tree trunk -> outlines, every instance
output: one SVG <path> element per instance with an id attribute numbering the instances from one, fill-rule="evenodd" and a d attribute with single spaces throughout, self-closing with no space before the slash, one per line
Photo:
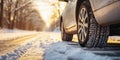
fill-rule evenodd
<path id="1" fill-rule="evenodd" d="M 12 11 L 11 13 L 12 6 L 11 2 L 13 1 L 11 0 L 10 1 L 8 8 L 8 19 L 10 23 L 8 24 L 8 28 L 11 29 L 11 20 L 12 22 L 11 17 Z"/>
<path id="2" fill-rule="evenodd" d="M 16 19 L 16 15 L 17 11 L 14 11 L 14 14 L 11 26 L 11 29 L 14 29 L 14 24 Z M 18 0 L 17 0 L 15 6 L 15 10 L 18 6 Z"/>
<path id="3" fill-rule="evenodd" d="M 3 14 L 3 5 L 4 7 L 3 3 L 4 4 L 3 0 L 1 0 L 1 4 L 0 8 L 1 6 L 0 11 L 0 25 L 1 29 L 3 26 L 2 26 Z"/>

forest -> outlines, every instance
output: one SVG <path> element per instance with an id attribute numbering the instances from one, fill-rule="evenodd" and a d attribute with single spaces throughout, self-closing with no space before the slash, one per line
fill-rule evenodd
<path id="1" fill-rule="evenodd" d="M 46 23 L 45 19 L 41 16 L 43 15 L 39 13 L 41 13 L 40 10 L 40 6 L 39 9 L 37 9 L 34 7 L 38 6 L 34 4 L 38 4 L 34 2 L 37 1 L 35 2 L 41 1 L 43 0 L 0 0 L 0 28 L 14 29 L 29 30 L 43 31 L 44 30 L 48 31 L 52 31 L 57 27 L 59 26 L 59 20 L 61 12 L 61 3 L 57 0 L 54 1 L 56 2 L 45 0 L 43 1 L 48 4 L 47 7 L 48 6 L 52 7 L 50 12 L 53 12 L 48 14 L 50 15 L 49 17 L 49 21 L 48 19 Z M 41 6 L 41 3 L 38 3 L 39 6 L 40 4 Z M 45 7 L 46 7 L 46 6 L 42 6 Z"/>

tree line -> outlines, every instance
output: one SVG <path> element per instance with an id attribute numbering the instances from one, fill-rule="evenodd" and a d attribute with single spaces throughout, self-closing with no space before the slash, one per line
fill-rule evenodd
<path id="1" fill-rule="evenodd" d="M 44 20 L 43 22 L 42 19 L 39 15 L 37 11 L 32 8 L 32 0 L 0 0 L 0 28 L 2 28 L 15 29 L 13 28 L 28 30 L 35 30 L 33 29 L 40 31 L 43 29 L 45 22 L 44 24 Z M 42 27 L 37 27 L 40 26 Z M 35 18 L 37 19 L 34 19 Z M 39 22 L 41 23 L 38 23 Z"/>

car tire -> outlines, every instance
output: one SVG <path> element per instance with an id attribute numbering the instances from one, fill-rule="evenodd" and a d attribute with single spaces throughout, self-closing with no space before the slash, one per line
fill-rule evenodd
<path id="1" fill-rule="evenodd" d="M 89 2 L 85 1 L 80 5 L 78 16 L 77 14 L 77 23 L 78 37 L 79 42 L 81 46 L 85 46 L 89 48 L 98 47 L 102 47 L 106 45 L 107 44 L 107 40 L 109 35 L 109 30 L 110 32 L 109 27 L 110 26 L 101 26 L 96 22 L 96 18 L 95 20 L 93 13 L 92 15 L 92 12 Z"/>
<path id="2" fill-rule="evenodd" d="M 62 25 L 60 27 L 61 31 L 61 35 L 62 41 L 72 41 L 73 35 L 74 34 L 67 34 L 65 31 L 64 26 L 63 28 L 63 23 L 62 20 L 60 25 Z"/>

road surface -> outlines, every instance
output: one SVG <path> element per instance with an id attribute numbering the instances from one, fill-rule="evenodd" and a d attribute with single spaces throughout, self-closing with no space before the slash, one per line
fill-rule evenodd
<path id="1" fill-rule="evenodd" d="M 60 33 L 58 32 L 38 32 L 38 33 L 27 35 L 28 36 L 23 36 L 19 38 L 8 40 L 0 40 L 0 60 L 120 60 L 120 47 L 118 46 L 119 47 L 114 47 L 108 46 L 104 48 L 101 49 L 99 48 L 90 49 L 81 47 L 80 46 L 78 43 L 74 42 L 62 42 L 61 40 Z M 75 37 L 74 39 L 76 39 Z"/>

